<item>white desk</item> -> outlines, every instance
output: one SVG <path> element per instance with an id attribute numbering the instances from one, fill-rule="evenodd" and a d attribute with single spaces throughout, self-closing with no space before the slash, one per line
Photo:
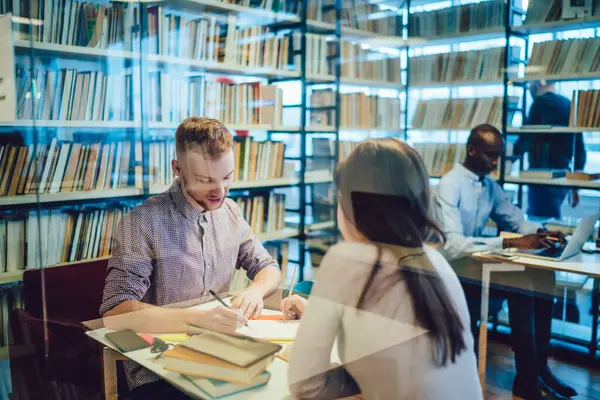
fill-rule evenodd
<path id="1" fill-rule="evenodd" d="M 526 267 L 573 273 L 587 275 L 594 278 L 600 278 L 600 253 L 593 254 L 581 253 L 564 261 L 560 262 L 520 256 L 513 259 L 506 259 L 490 255 L 486 252 L 472 254 L 474 258 L 483 262 L 482 269 L 482 294 L 479 339 L 478 371 L 482 388 L 484 387 L 486 366 L 489 298 L 489 290 L 491 278 L 491 274 L 495 272 L 516 272 L 523 271 Z M 598 304 L 596 300 L 597 296 L 594 292 L 592 296 L 593 321 L 597 321 L 598 317 Z M 596 342 L 597 338 L 597 332 L 592 332 L 592 342 Z"/>
<path id="2" fill-rule="evenodd" d="M 88 336 L 106 346 L 109 350 L 104 352 L 105 356 L 117 353 L 127 359 L 135 362 L 155 373 L 193 398 L 206 399 L 207 395 L 179 373 L 165 370 L 161 365 L 154 362 L 156 355 L 151 353 L 149 348 L 121 354 L 116 347 L 105 339 L 105 333 L 112 331 L 104 327 L 86 332 Z M 271 400 L 291 399 L 287 380 L 288 363 L 277 357 L 267 370 L 272 374 L 268 384 L 256 389 L 244 391 L 227 397 L 228 400 Z M 105 380 L 116 380 L 114 365 L 114 359 L 110 363 L 105 359 L 104 367 L 105 371 Z M 216 300 L 192 308 L 207 309 L 216 307 L 220 305 Z M 337 351 L 337 343 L 334 343 L 332 351 L 332 362 L 339 362 L 339 357 Z M 264 309 L 262 314 L 269 315 L 280 314 L 280 312 Z"/>

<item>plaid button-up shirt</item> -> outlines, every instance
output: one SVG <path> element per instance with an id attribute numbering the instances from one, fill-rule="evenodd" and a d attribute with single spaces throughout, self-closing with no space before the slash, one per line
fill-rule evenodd
<path id="1" fill-rule="evenodd" d="M 168 190 L 147 200 L 122 218 L 118 230 L 116 246 L 108 265 L 108 272 L 100 311 L 101 315 L 127 300 L 135 300 L 159 306 L 185 301 L 208 295 L 211 289 L 217 292 L 228 290 L 236 264 L 244 268 L 251 280 L 263 268 L 277 264 L 254 235 L 235 202 L 227 198 L 221 208 L 211 212 L 199 212 L 185 198 L 177 181 Z M 124 362 L 130 389 L 158 380 L 158 376 L 132 362 Z"/>

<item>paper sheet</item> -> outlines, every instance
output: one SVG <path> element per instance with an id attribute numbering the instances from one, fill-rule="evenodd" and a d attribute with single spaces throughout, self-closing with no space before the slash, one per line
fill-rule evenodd
<path id="1" fill-rule="evenodd" d="M 299 323 L 299 321 L 256 320 L 250 320 L 247 327 L 243 327 L 237 330 L 237 332 L 251 337 L 273 341 L 290 341 L 295 339 Z"/>

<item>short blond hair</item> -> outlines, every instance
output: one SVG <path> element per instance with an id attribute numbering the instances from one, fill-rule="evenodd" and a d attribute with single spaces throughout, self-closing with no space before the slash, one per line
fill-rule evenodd
<path id="1" fill-rule="evenodd" d="M 224 125 L 219 120 L 203 117 L 189 117 L 182 122 L 178 127 L 175 134 L 176 144 L 176 150 L 178 154 L 186 152 L 191 144 L 195 144 L 200 145 L 205 154 L 211 157 L 219 157 L 233 148 L 233 139 L 232 135 Z"/>

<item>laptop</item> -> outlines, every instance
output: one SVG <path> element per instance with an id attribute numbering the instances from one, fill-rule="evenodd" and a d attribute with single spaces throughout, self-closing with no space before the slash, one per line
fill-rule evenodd
<path id="1" fill-rule="evenodd" d="M 579 253 L 589 238 L 593 231 L 596 223 L 600 217 L 600 213 L 585 217 L 581 220 L 575 231 L 566 245 L 552 248 L 529 250 L 518 250 L 511 255 L 537 258 L 554 261 L 563 261 Z"/>

